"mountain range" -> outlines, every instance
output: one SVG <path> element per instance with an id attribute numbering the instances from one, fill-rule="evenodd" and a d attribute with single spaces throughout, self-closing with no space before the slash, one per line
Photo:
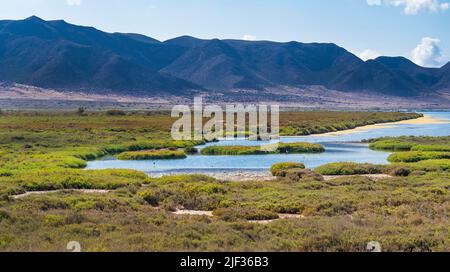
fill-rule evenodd
<path id="1" fill-rule="evenodd" d="M 185 36 L 162 42 L 144 35 L 123 33 L 106 33 L 91 27 L 77 26 L 61 20 L 55 21 L 46 21 L 34 16 L 23 20 L 0 20 L 0 81 L 11 82 L 61 90 L 80 91 L 91 93 L 107 93 L 150 96 L 163 94 L 184 95 L 194 92 L 223 91 L 238 89 L 258 91 L 279 86 L 301 88 L 307 86 L 321 86 L 328 89 L 347 92 L 367 92 L 404 97 L 411 97 L 450 89 L 450 63 L 440 68 L 427 68 L 419 66 L 404 57 L 380 57 L 374 60 L 364 61 L 348 51 L 334 44 L 315 43 L 227 40 L 212 39 L 206 40 Z"/>

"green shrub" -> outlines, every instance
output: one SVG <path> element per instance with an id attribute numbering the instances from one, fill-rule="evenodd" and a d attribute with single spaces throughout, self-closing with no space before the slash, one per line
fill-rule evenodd
<path id="1" fill-rule="evenodd" d="M 285 169 L 287 170 L 282 170 L 278 172 L 278 176 L 284 180 L 291 181 L 291 182 L 310 181 L 322 181 L 324 180 L 323 176 L 315 172 L 308 169 Z"/>
<path id="2" fill-rule="evenodd" d="M 7 211 L 3 210 L 0 209 L 0 222 L 4 221 L 2 220 L 7 220 L 11 218 L 10 214 Z"/>
<path id="3" fill-rule="evenodd" d="M 273 220 L 279 218 L 278 214 L 271 211 L 264 210 L 253 208 L 242 208 L 236 207 L 238 208 L 226 208 L 218 209 L 213 212 L 214 215 L 225 221 L 249 220 L 261 221 L 262 220 Z"/>
<path id="4" fill-rule="evenodd" d="M 177 149 L 184 148 L 188 151 L 193 149 L 197 145 L 201 145 L 206 143 L 203 141 L 164 141 L 158 140 L 156 141 L 139 141 L 128 143 L 117 145 L 109 145 L 104 148 L 104 151 L 108 153 L 113 154 L 129 151 L 155 150 L 160 149 Z"/>
<path id="5" fill-rule="evenodd" d="M 305 169 L 305 165 L 303 163 L 291 162 L 287 162 L 283 163 L 280 163 L 272 165 L 270 172 L 273 174 L 271 175 L 277 176 L 279 171 L 290 169 L 296 169 L 294 168 L 301 169 Z"/>
<path id="6" fill-rule="evenodd" d="M 392 165 L 386 167 L 385 173 L 392 176 L 406 177 L 410 175 L 411 173 L 412 172 L 410 168 L 405 166 Z"/>
<path id="7" fill-rule="evenodd" d="M 411 151 L 409 152 L 403 152 L 395 153 L 389 156 L 388 161 L 391 162 L 417 162 L 425 160 L 436 159 L 450 159 L 450 152 L 427 152 L 415 151 Z"/>
<path id="8" fill-rule="evenodd" d="M 448 159 L 444 159 L 440 160 L 426 160 L 413 163 L 404 164 L 411 168 L 415 170 L 430 171 L 449 171 L 450 169 L 450 160 Z"/>
<path id="9" fill-rule="evenodd" d="M 370 140 L 370 148 L 377 150 L 382 150 L 399 152 L 404 151 L 444 151 L 442 152 L 450 151 L 450 137 L 434 137 L 424 136 L 420 137 L 410 136 L 403 136 L 399 137 L 388 137 Z"/>
<path id="10" fill-rule="evenodd" d="M 211 146 L 201 149 L 201 154 L 204 155 L 253 155 L 268 154 L 269 152 L 263 150 L 259 147 L 251 146 Z"/>
<path id="11" fill-rule="evenodd" d="M 412 147 L 411 151 L 431 151 L 446 152 L 450 152 L 450 145 L 418 145 L 413 147 Z"/>
<path id="12" fill-rule="evenodd" d="M 64 225 L 65 221 L 65 217 L 61 216 L 62 215 L 47 214 L 45 215 L 44 216 L 44 224 L 49 226 L 56 227 Z"/>
<path id="13" fill-rule="evenodd" d="M 57 169 L 53 170 L 45 170 L 31 171 L 18 174 L 16 181 L 20 187 L 27 191 L 41 191 L 48 190 L 71 189 L 99 189 L 112 190 L 136 184 L 142 184 L 146 182 L 148 178 L 146 174 L 141 172 L 130 170 L 100 170 L 90 171 L 70 169 Z"/>
<path id="14" fill-rule="evenodd" d="M 62 158 L 60 159 L 63 159 L 59 162 L 58 166 L 65 168 L 69 168 L 80 169 L 84 168 L 87 166 L 87 162 L 84 160 L 79 158 L 66 156 L 68 157 Z"/>
<path id="15" fill-rule="evenodd" d="M 192 146 L 184 148 L 185 152 L 188 154 L 196 154 L 200 151 L 198 149 Z"/>
<path id="16" fill-rule="evenodd" d="M 117 158 L 121 160 L 155 160 L 178 159 L 183 159 L 187 157 L 185 152 L 181 150 L 145 150 L 141 151 L 136 151 L 124 152 L 118 155 Z"/>
<path id="17" fill-rule="evenodd" d="M 277 146 L 273 145 L 273 150 L 271 150 L 270 145 L 266 146 L 213 146 L 207 147 L 201 150 L 201 154 L 206 155 L 258 155 L 271 154 L 294 153 L 320 153 L 325 151 L 324 147 L 320 144 L 304 143 L 281 143 Z"/>
<path id="18" fill-rule="evenodd" d="M 106 113 L 106 115 L 111 116 L 126 116 L 126 112 L 121 110 L 108 110 Z"/>
<path id="19" fill-rule="evenodd" d="M 77 111 L 77 114 L 81 116 L 85 116 L 85 114 L 86 108 L 84 107 L 79 107 Z"/>
<path id="20" fill-rule="evenodd" d="M 321 153 L 325 152 L 325 148 L 321 145 L 320 144 L 306 143 L 299 142 L 295 143 L 280 143 L 278 149 L 278 153 Z"/>
<path id="21" fill-rule="evenodd" d="M 365 163 L 341 162 L 336 163 L 332 163 L 321 166 L 315 169 L 315 173 L 316 172 L 322 175 L 353 175 L 374 174 L 381 174 L 385 171 L 385 166 L 381 165 L 377 165 Z"/>
<path id="22" fill-rule="evenodd" d="M 411 149 L 415 144 L 413 143 L 404 142 L 393 140 L 381 140 L 370 144 L 369 147 L 370 148 L 374 150 L 391 151 L 410 151 Z"/>
<path id="23" fill-rule="evenodd" d="M 152 206 L 157 207 L 159 206 L 160 202 L 164 197 L 164 194 L 159 190 L 151 189 L 147 189 L 138 193 L 139 197 L 140 197 L 146 201 L 146 202 Z"/>
<path id="24" fill-rule="evenodd" d="M 193 182 L 202 183 L 211 183 L 216 182 L 216 179 L 212 177 L 205 175 L 189 175 L 185 174 L 187 175 L 173 175 L 165 176 L 158 178 L 149 178 L 149 182 L 147 183 L 165 184 L 186 183 L 195 183 Z"/>

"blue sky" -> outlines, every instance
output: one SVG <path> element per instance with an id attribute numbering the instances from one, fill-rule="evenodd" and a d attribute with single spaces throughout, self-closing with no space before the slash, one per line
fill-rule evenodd
<path id="1" fill-rule="evenodd" d="M 108 32 L 130 32 L 141 33 L 162 40 L 184 35 L 190 35 L 202 38 L 224 38 L 270 40 L 278 41 L 333 42 L 366 59 L 378 55 L 405 56 L 424 66 L 439 66 L 450 60 L 450 17 L 449 0 L 0 0 L 0 19 L 19 19 L 34 15 L 47 19 L 63 19 L 72 23 L 92 26 Z"/>

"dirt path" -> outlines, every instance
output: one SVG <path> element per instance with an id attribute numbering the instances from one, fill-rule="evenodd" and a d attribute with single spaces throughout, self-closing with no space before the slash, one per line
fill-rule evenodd
<path id="1" fill-rule="evenodd" d="M 300 219 L 305 218 L 305 216 L 297 214 L 278 214 L 279 218 L 278 219 L 268 220 L 248 220 L 249 223 L 262 224 L 268 224 L 279 220 L 290 219 Z M 201 216 L 214 217 L 213 212 L 211 211 L 205 211 L 185 210 L 178 210 L 172 213 L 172 214 L 176 215 L 193 216 Z"/>
<path id="2" fill-rule="evenodd" d="M 423 115 L 425 116 L 416 119 L 412 119 L 395 122 L 382 123 L 364 126 L 359 127 L 352 129 L 326 133 L 313 135 L 314 136 L 320 135 L 329 136 L 339 136 L 346 135 L 354 133 L 365 132 L 369 131 L 373 129 L 388 128 L 393 127 L 397 125 L 408 125 L 433 124 L 437 124 L 448 123 L 448 120 L 441 120 L 434 117 L 430 115 Z"/>
<path id="3" fill-rule="evenodd" d="M 332 180 L 344 177 L 358 177 L 356 176 L 369 177 L 367 178 L 377 181 L 375 180 L 379 180 L 387 178 L 392 178 L 392 176 L 385 174 L 365 174 L 363 175 L 337 175 L 333 176 L 329 175 L 325 175 L 323 176 L 326 182 L 327 181 Z"/>
<path id="4" fill-rule="evenodd" d="M 33 195 L 37 195 L 52 194 L 64 192 L 77 192 L 87 194 L 105 194 L 111 192 L 110 190 L 105 190 L 87 189 L 62 189 L 62 190 L 42 191 L 35 191 L 23 193 L 24 194 L 14 195 L 10 196 L 10 198 L 15 199 L 19 199 L 27 197 Z"/>
<path id="5" fill-rule="evenodd" d="M 198 216 L 202 216 L 213 217 L 213 212 L 211 211 L 203 211 L 185 210 L 178 210 L 172 213 L 175 215 L 187 215 Z"/>

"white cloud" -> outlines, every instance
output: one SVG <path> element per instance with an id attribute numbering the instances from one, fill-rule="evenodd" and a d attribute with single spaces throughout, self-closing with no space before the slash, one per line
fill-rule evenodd
<path id="1" fill-rule="evenodd" d="M 441 9 L 444 10 L 448 10 L 450 7 L 450 3 L 444 3 L 442 4 L 441 5 Z"/>
<path id="2" fill-rule="evenodd" d="M 66 0 L 67 4 L 70 6 L 80 6 L 82 4 L 82 0 Z"/>
<path id="3" fill-rule="evenodd" d="M 382 1 L 380 0 L 367 0 L 367 4 L 371 6 L 380 6 L 382 3 Z"/>
<path id="4" fill-rule="evenodd" d="M 404 9 L 404 13 L 409 15 L 413 15 L 418 13 L 422 10 L 427 10 L 430 12 L 435 12 L 448 10 L 450 7 L 450 2 L 443 2 L 440 0 L 366 0 L 367 4 L 371 6 L 377 6 L 386 5 L 390 6 L 401 7 Z"/>
<path id="5" fill-rule="evenodd" d="M 247 35 L 249 34 L 243 36 L 243 40 L 248 41 L 255 41 L 257 38 L 255 36 L 251 35 Z"/>
<path id="6" fill-rule="evenodd" d="M 367 49 L 365 50 L 359 54 L 358 55 L 361 59 L 365 61 L 373 59 L 375 59 L 381 55 L 380 53 L 374 50 L 370 49 Z"/>
<path id="7" fill-rule="evenodd" d="M 421 40 L 421 42 L 412 52 L 412 60 L 417 64 L 422 66 L 431 67 L 437 67 L 443 64 L 443 57 L 442 52 L 439 46 L 440 40 L 434 38 L 426 37 Z"/>

